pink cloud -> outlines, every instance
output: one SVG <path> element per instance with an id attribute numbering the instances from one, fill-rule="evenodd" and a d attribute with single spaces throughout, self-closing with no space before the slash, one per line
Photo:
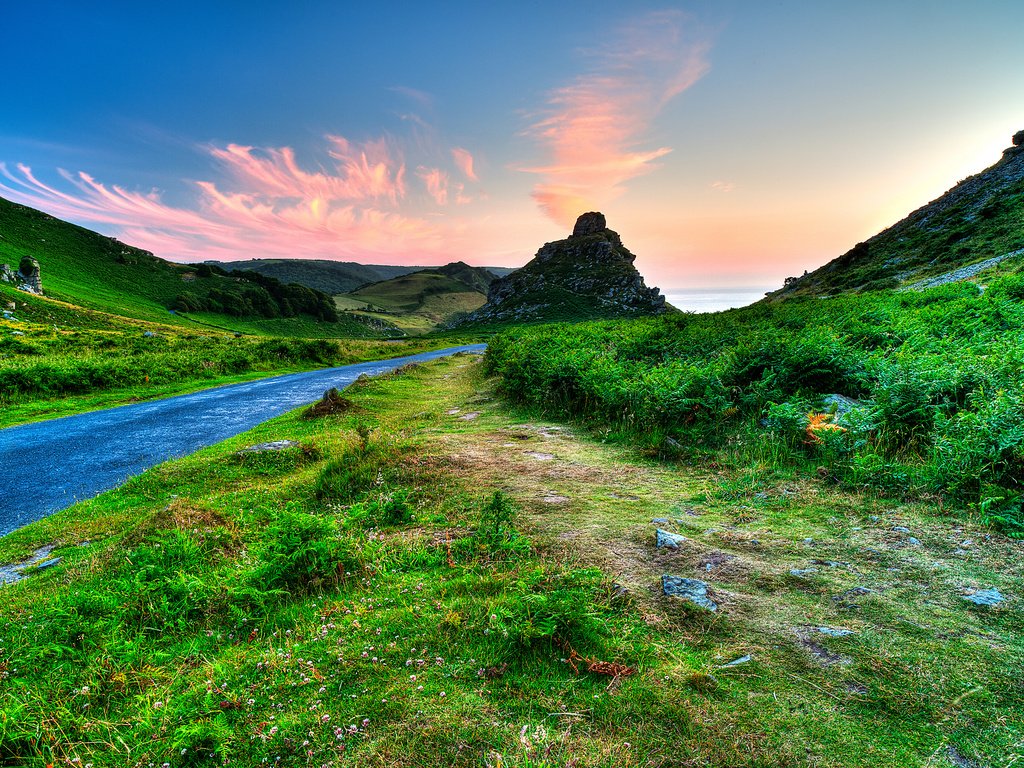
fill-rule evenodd
<path id="1" fill-rule="evenodd" d="M 431 168 L 419 167 L 417 170 L 417 176 L 422 179 L 426 186 L 428 194 L 433 198 L 437 205 L 444 206 L 448 204 L 448 192 L 449 178 L 448 174 L 436 168 Z"/>
<path id="2" fill-rule="evenodd" d="M 194 181 L 195 204 L 187 207 L 170 206 L 157 192 L 142 193 L 99 182 L 87 173 L 59 172 L 65 184 L 55 186 L 41 181 L 29 167 L 20 164 L 11 169 L 0 162 L 0 194 L 65 219 L 103 226 L 109 233 L 167 258 L 182 260 L 292 257 L 403 261 L 447 256 L 465 224 L 431 214 L 429 199 L 437 206 L 470 202 L 462 183 L 451 184 L 446 170 L 417 166 L 417 175 L 429 197 L 408 195 L 404 149 L 391 137 L 357 143 L 340 136 L 326 136 L 326 155 L 331 160 L 314 169 L 301 165 L 293 148 L 259 148 L 237 144 L 205 149 L 220 169 L 219 180 Z"/>
<path id="3" fill-rule="evenodd" d="M 657 160 L 670 152 L 672 148 L 639 149 L 650 124 L 669 101 L 694 84 L 708 71 L 707 42 L 686 38 L 682 13 L 659 11 L 622 30 L 618 38 L 605 49 L 589 53 L 596 62 L 594 70 L 549 93 L 546 109 L 528 130 L 550 156 L 550 163 L 521 169 L 542 176 L 532 195 L 546 215 L 563 225 L 571 224 L 580 212 L 596 208 L 620 195 L 626 182 L 655 169 Z"/>
<path id="4" fill-rule="evenodd" d="M 471 181 L 477 181 L 478 179 L 474 171 L 474 159 L 472 154 L 468 151 L 459 147 L 454 147 L 451 152 L 454 162 L 465 178 Z"/>

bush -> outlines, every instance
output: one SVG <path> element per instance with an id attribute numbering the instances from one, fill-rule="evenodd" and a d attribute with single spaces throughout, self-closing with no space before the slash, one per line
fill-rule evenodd
<path id="1" fill-rule="evenodd" d="M 259 553 L 260 566 L 255 571 L 252 580 L 255 585 L 264 590 L 282 590 L 294 593 L 308 591 L 327 583 L 335 582 L 346 574 L 355 572 L 360 565 L 357 552 L 349 540 L 341 538 L 333 521 L 294 511 L 285 511 L 267 527 Z"/>

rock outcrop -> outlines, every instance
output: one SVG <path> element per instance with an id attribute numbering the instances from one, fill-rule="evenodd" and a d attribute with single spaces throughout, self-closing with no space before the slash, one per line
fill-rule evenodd
<path id="1" fill-rule="evenodd" d="M 39 295 L 43 295 L 40 267 L 37 259 L 25 255 L 21 260 L 17 273 L 8 264 L 0 264 L 0 282 L 7 283 L 12 285 L 23 291 Z"/>
<path id="2" fill-rule="evenodd" d="M 577 319 L 596 319 L 659 314 L 666 311 L 665 300 L 657 288 L 648 288 L 633 264 L 635 257 L 623 244 L 618 234 L 608 228 L 603 213 L 589 212 L 579 216 L 571 237 L 544 245 L 530 262 L 522 268 L 491 283 L 486 304 L 460 321 L 458 325 Z"/>

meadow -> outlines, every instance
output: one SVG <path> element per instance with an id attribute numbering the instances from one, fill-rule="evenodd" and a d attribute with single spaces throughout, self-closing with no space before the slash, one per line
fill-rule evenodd
<path id="1" fill-rule="evenodd" d="M 696 462 L 726 461 L 736 465 L 801 468 L 849 489 L 865 489 L 895 499 L 928 499 L 938 507 L 955 506 L 1018 537 L 1024 532 L 1024 277 L 1007 271 L 983 289 L 973 283 L 955 283 L 922 292 L 884 292 L 791 300 L 710 315 L 677 314 L 650 319 L 511 329 L 492 339 L 487 356 L 489 371 L 502 377 L 505 394 L 551 414 L 582 419 L 612 438 L 626 438 L 656 455 Z"/>
<path id="2" fill-rule="evenodd" d="M 473 357 L 458 356 L 353 385 L 332 414 L 310 419 L 300 410 L 191 456 L 156 467 L 119 488 L 0 538 L 0 562 L 16 561 L 47 545 L 59 562 L 0 590 L 0 764 L 31 766 L 478 766 L 516 768 L 608 766 L 885 766 L 1011 763 L 1021 757 L 1020 618 L 1015 609 L 972 606 L 963 587 L 995 586 L 1015 595 L 1024 577 L 1008 566 L 1019 546 L 922 505 L 882 503 L 807 480 L 751 484 L 741 472 L 682 470 L 507 407 Z M 660 594 L 660 574 L 695 572 L 709 582 L 721 609 L 711 614 Z M 656 549 L 652 516 L 683 539 L 677 550 Z M 256 443 L 293 440 L 279 451 L 245 451 Z M 897 522 L 921 538 L 916 547 L 891 530 Z M 965 540 L 968 554 L 953 552 L 950 536 Z"/>

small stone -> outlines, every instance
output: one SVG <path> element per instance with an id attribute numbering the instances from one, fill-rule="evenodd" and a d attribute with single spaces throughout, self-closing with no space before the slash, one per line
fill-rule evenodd
<path id="1" fill-rule="evenodd" d="M 751 655 L 745 655 L 719 666 L 719 668 L 726 668 L 733 667 L 747 663 L 753 660 Z"/>
<path id="2" fill-rule="evenodd" d="M 459 420 L 468 421 L 476 420 L 480 416 L 480 412 L 470 412 L 460 417 Z"/>
<path id="3" fill-rule="evenodd" d="M 906 542 L 912 546 L 921 546 L 921 541 L 914 537 L 908 537 Z"/>
<path id="4" fill-rule="evenodd" d="M 812 568 L 801 569 L 793 568 L 789 570 L 789 574 L 793 576 L 799 577 L 803 577 L 813 573 L 817 573 L 819 569 L 811 567 Z"/>
<path id="5" fill-rule="evenodd" d="M 892 529 L 893 532 L 906 533 L 910 533 L 910 529 L 906 527 L 902 526 L 894 526 Z"/>
<path id="6" fill-rule="evenodd" d="M 155 334 L 151 331 L 148 330 L 143 333 L 143 337 L 148 338 L 152 338 Z"/>
<path id="7" fill-rule="evenodd" d="M 654 524 L 660 524 L 662 525 L 669 524 L 672 522 L 667 518 L 655 518 L 650 521 Z"/>
<path id="8" fill-rule="evenodd" d="M 686 537 L 666 531 L 659 528 L 656 531 L 656 547 L 661 548 L 678 549 L 680 544 L 686 542 Z"/>
<path id="9" fill-rule="evenodd" d="M 870 515 L 868 519 L 870 520 L 868 521 L 875 523 L 879 522 L 880 518 L 878 515 Z"/>
<path id="10" fill-rule="evenodd" d="M 862 596 L 871 593 L 872 590 L 863 586 L 856 586 L 832 598 L 834 601 L 838 601 L 852 597 Z"/>
<path id="11" fill-rule="evenodd" d="M 971 594 L 963 597 L 963 599 L 980 606 L 995 606 L 1002 602 L 1004 598 L 997 588 L 990 588 L 988 589 L 978 590 Z"/>
<path id="12" fill-rule="evenodd" d="M 698 580 L 664 574 L 662 578 L 663 593 L 667 596 L 676 597 L 692 603 L 703 609 L 713 612 L 717 611 L 718 605 L 708 597 L 708 583 Z"/>
<path id="13" fill-rule="evenodd" d="M 842 628 L 835 628 L 820 626 L 816 628 L 818 633 L 831 637 L 843 637 L 855 634 L 854 631 Z"/>
<path id="14" fill-rule="evenodd" d="M 62 557 L 56 557 L 39 563 L 35 566 L 38 571 L 45 570 L 57 565 L 62 561 Z"/>

